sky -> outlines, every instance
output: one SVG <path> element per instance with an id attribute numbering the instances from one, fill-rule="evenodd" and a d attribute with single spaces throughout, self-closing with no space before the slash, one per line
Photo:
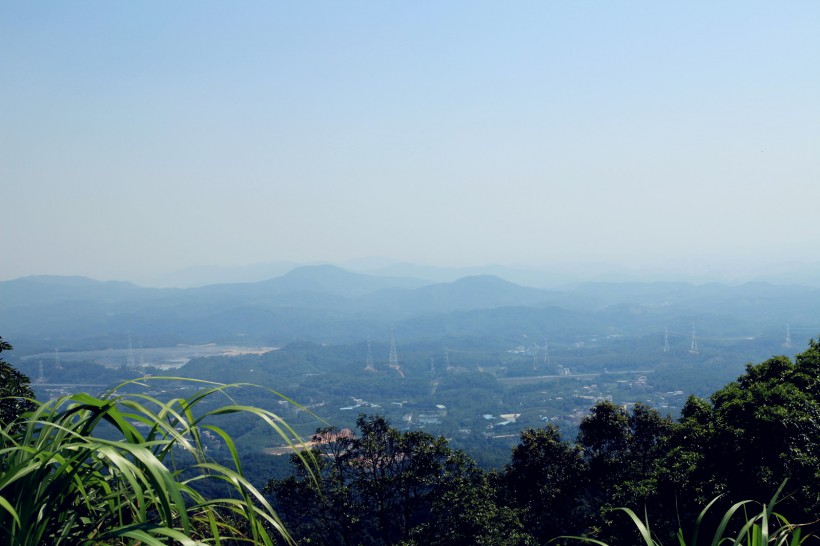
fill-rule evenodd
<path id="1" fill-rule="evenodd" d="M 213 2 L 3 2 L 0 14 L 0 281 L 37 273 L 141 281 L 194 265 L 236 266 L 269 262 L 338 262 L 371 256 L 446 267 L 503 264 L 548 268 L 557 263 L 603 263 L 621 267 L 702 268 L 714 263 L 741 267 L 786 261 L 817 262 L 814 252 L 820 243 L 820 1 L 762 2 L 749 0 L 674 2 L 627 1 L 549 2 Z"/>

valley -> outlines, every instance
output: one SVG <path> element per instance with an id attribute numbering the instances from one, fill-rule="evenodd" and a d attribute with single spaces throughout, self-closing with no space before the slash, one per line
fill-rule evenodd
<path id="1" fill-rule="evenodd" d="M 595 403 L 604 399 L 627 407 L 640 401 L 676 418 L 688 395 L 707 396 L 742 373 L 746 364 L 777 354 L 794 355 L 819 328 L 820 290 L 810 287 L 756 283 L 741 285 L 666 283 L 587 283 L 561 290 L 534 289 L 491 276 L 466 277 L 446 284 L 406 278 L 373 277 L 330 266 L 310 266 L 261 283 L 218 285 L 192 289 L 150 289 L 124 283 L 106 283 L 74 278 L 30 278 L 0 283 L 0 296 L 12 286 L 17 297 L 0 299 L 0 324 L 15 342 L 14 363 L 31 378 L 36 390 L 47 398 L 89 385 L 112 386 L 127 380 L 151 393 L 158 382 L 167 395 L 178 387 L 156 378 L 170 375 L 211 382 L 253 384 L 264 389 L 240 388 L 242 402 L 278 411 L 305 438 L 322 426 L 352 427 L 360 413 L 382 415 L 401 430 L 421 430 L 446 437 L 488 467 L 500 465 L 522 429 L 553 423 L 569 438 L 576 434 L 578 423 Z M 232 423 L 241 450 L 251 453 L 277 448 L 272 439 L 238 423 Z M 281 393 L 295 403 L 286 405 L 264 388 Z"/>

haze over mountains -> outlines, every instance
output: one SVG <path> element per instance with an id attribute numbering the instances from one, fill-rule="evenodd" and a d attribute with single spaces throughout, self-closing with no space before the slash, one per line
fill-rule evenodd
<path id="1" fill-rule="evenodd" d="M 336 265 L 349 271 L 375 276 L 408 277 L 434 282 L 450 282 L 466 276 L 493 275 L 522 285 L 543 288 L 563 287 L 581 282 L 641 282 L 674 281 L 698 283 L 719 282 L 735 284 L 754 281 L 771 282 L 781 284 L 800 284 L 820 287 L 820 262 L 776 262 L 763 265 L 754 262 L 742 263 L 735 261 L 717 262 L 713 260 L 707 266 L 691 262 L 670 263 L 663 267 L 628 267 L 605 262 L 595 263 L 559 263 L 546 267 L 495 265 L 464 267 L 449 267 L 399 262 L 385 258 L 372 257 L 342 262 Z M 288 262 L 283 261 L 251 264 L 242 266 L 199 266 L 184 268 L 138 284 L 145 286 L 189 288 L 218 284 L 258 282 L 281 276 L 297 267 L 321 264 Z"/>
<path id="2" fill-rule="evenodd" d="M 33 276 L 0 283 L 0 333 L 14 341 L 19 354 L 39 350 L 95 349 L 124 346 L 129 335 L 145 346 L 167 346 L 182 343 L 232 343 L 280 346 L 295 341 L 330 343 L 358 342 L 367 338 L 386 339 L 393 335 L 402 341 L 447 340 L 451 343 L 494 343 L 502 347 L 526 338 L 570 345 L 595 336 L 661 336 L 667 330 L 683 344 L 695 324 L 702 340 L 767 336 L 773 340 L 785 336 L 787 324 L 796 338 L 808 338 L 820 332 L 820 287 L 766 283 L 724 284 L 695 284 L 676 282 L 585 283 L 552 290 L 524 286 L 493 275 L 466 276 L 445 283 L 411 276 L 366 275 L 330 265 L 301 266 L 275 277 L 257 282 L 215 284 L 193 288 L 147 288 L 124 282 L 102 282 L 80 277 Z"/>
<path id="3" fill-rule="evenodd" d="M 704 397 L 738 376 L 748 362 L 759 362 L 775 354 L 795 355 L 820 331 L 820 287 L 756 282 L 739 284 L 668 282 L 587 282 L 548 289 L 528 286 L 491 274 L 470 275 L 442 282 L 406 275 L 371 275 L 327 264 L 298 267 L 262 281 L 213 284 L 190 288 L 150 288 L 126 282 L 103 282 L 81 277 L 35 276 L 0 282 L 0 333 L 15 345 L 10 361 L 30 377 L 44 398 L 67 389 L 102 388 L 124 381 L 171 374 L 203 381 L 252 383 L 281 392 L 317 411 L 324 421 L 352 427 L 353 408 L 385 414 L 392 422 L 403 422 L 409 408 L 447 407 L 447 417 L 429 430 L 454 436 L 480 453 L 488 448 L 485 414 L 521 415 L 515 427 L 541 426 L 545 419 L 559 423 L 569 435 L 596 399 L 626 404 L 642 401 L 674 414 L 680 410 L 689 392 Z M 238 440 L 250 450 L 266 447 L 253 429 L 243 429 Z M 494 441 L 505 448 L 516 436 L 505 420 Z M 305 436 L 320 425 L 312 417 L 302 421 L 293 416 Z M 482 464 L 498 466 L 505 463 L 489 451 Z"/>

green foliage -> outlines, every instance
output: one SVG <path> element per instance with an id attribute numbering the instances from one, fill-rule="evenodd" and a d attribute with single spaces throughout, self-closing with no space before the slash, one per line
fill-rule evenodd
<path id="1" fill-rule="evenodd" d="M 685 521 L 694 519 L 700 507 L 708 503 L 721 489 L 715 482 L 715 477 L 704 470 L 714 435 L 713 411 L 709 402 L 691 395 L 684 406 L 679 420 L 670 432 L 667 451 L 663 455 L 655 473 L 656 491 L 654 498 L 657 512 L 663 512 L 667 520 L 676 520 L 679 514 Z"/>
<path id="2" fill-rule="evenodd" d="M 531 429 L 521 432 L 519 445 L 513 449 L 511 461 L 500 478 L 501 491 L 506 503 L 519 509 L 527 528 L 538 538 L 542 540 L 556 536 L 570 528 L 582 525 L 583 517 L 580 492 L 588 485 L 588 464 L 584 461 L 581 447 L 562 441 L 558 430 L 554 425 L 543 429 Z"/>
<path id="3" fill-rule="evenodd" d="M 582 420 L 579 426 L 578 443 L 583 447 L 589 463 L 591 476 L 603 491 L 609 490 L 612 485 L 621 481 L 625 470 L 624 460 L 628 448 L 629 432 L 629 416 L 625 409 L 610 402 L 600 402 L 593 407 L 590 414 Z"/>
<path id="4" fill-rule="evenodd" d="M 626 531 L 608 513 L 617 505 L 642 506 L 651 498 L 656 502 L 656 472 L 659 461 L 667 449 L 668 436 L 673 426 L 671 419 L 663 417 L 655 410 L 643 404 L 636 404 L 631 412 L 610 402 L 600 402 L 591 409 L 590 415 L 583 419 L 579 427 L 578 442 L 583 448 L 588 465 L 587 486 L 584 492 L 588 505 L 587 524 L 590 531 L 602 536 L 616 536 Z"/>
<path id="5" fill-rule="evenodd" d="M 269 503 L 244 475 L 231 436 L 217 424 L 220 415 L 241 413 L 260 420 L 289 442 L 293 433 L 275 413 L 234 403 L 229 396 L 232 386 L 197 383 L 202 389 L 186 399 L 179 398 L 164 402 L 144 394 L 128 394 L 126 383 L 98 398 L 82 393 L 39 404 L 32 413 L 4 426 L 1 432 L 0 542 L 13 546 L 49 544 L 220 544 L 227 539 L 254 544 L 272 544 L 280 539 L 290 541 L 289 535 Z M 216 464 L 206 454 L 207 444 L 217 441 L 226 444 L 231 455 L 230 464 Z M 218 482 L 226 496 L 208 499 L 198 491 L 199 483 Z M 207 411 L 199 411 L 206 400 L 221 396 L 226 403 Z"/>
<path id="6" fill-rule="evenodd" d="M 332 428 L 320 429 L 313 437 L 312 453 L 319 466 L 319 480 L 312 479 L 301 470 L 297 460 L 295 476 L 282 480 L 272 480 L 266 488 L 275 494 L 279 511 L 300 542 L 333 545 L 419 543 L 446 544 L 457 536 L 469 543 L 498 544 L 526 544 L 527 536 L 513 513 L 495 506 L 484 475 L 465 454 L 449 448 L 445 439 L 417 431 L 401 432 L 390 426 L 385 417 L 360 415 L 357 421 L 358 434 Z M 518 536 L 520 541 L 510 541 L 509 536 Z M 487 521 L 488 516 L 498 517 Z"/>
<path id="7" fill-rule="evenodd" d="M 745 499 L 770 498 L 784 480 L 788 479 L 790 488 L 780 505 L 780 511 L 790 519 L 800 521 L 813 519 L 820 511 L 820 392 L 818 385 L 820 374 L 820 346 L 813 340 L 807 351 L 798 355 L 794 362 L 783 356 L 771 358 L 758 365 L 748 365 L 745 374 L 712 395 L 711 403 L 696 399 L 690 399 L 672 436 L 668 453 L 659 473 L 659 485 L 665 495 L 678 494 L 681 498 L 680 509 L 688 516 L 693 515 L 696 506 L 721 493 L 733 503 Z"/>
<path id="8" fill-rule="evenodd" d="M 702 526 L 710 509 L 718 502 L 719 497 L 711 501 L 700 513 L 695 521 L 690 539 L 687 541 L 683 529 L 678 529 L 676 536 L 678 546 L 698 546 L 705 543 L 714 546 L 722 544 L 753 546 L 798 546 L 810 538 L 802 533 L 802 526 L 789 523 L 788 519 L 773 511 L 785 483 L 783 482 L 769 503 L 762 504 L 759 512 L 749 514 L 748 508 L 758 503 L 750 500 L 741 501 L 734 504 L 720 517 L 708 542 L 703 542 Z M 647 514 L 642 521 L 632 509 L 622 507 L 615 510 L 625 513 L 638 532 L 641 542 L 647 546 L 663 546 L 663 542 L 657 537 L 650 527 Z M 572 539 L 602 546 L 609 546 L 605 542 L 586 537 L 558 537 L 565 539 Z"/>
<path id="9" fill-rule="evenodd" d="M 453 481 L 451 486 L 441 491 L 433 503 L 429 521 L 418 526 L 411 530 L 411 539 L 404 544 L 408 546 L 443 546 L 467 544 L 487 546 L 528 546 L 538 544 L 535 535 L 537 529 L 521 520 L 519 510 L 495 503 L 493 487 L 484 472 L 474 469 L 463 476 Z"/>
<path id="10" fill-rule="evenodd" d="M 29 378 L 15 369 L 0 357 L 0 426 L 10 423 L 26 412 L 33 410 L 37 406 L 34 402 L 34 394 L 30 387 L 30 382 Z M 0 337 L 0 352 L 12 350 L 12 346 Z"/>

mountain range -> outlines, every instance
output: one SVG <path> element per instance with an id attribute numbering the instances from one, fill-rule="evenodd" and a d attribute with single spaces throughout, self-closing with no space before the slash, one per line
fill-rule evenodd
<path id="1" fill-rule="evenodd" d="M 820 332 L 820 289 L 811 286 L 752 283 L 737 285 L 670 282 L 586 283 L 559 290 L 525 287 L 493 275 L 466 276 L 446 283 L 407 276 L 368 275 L 329 265 L 299 266 L 279 276 L 256 282 L 216 284 L 193 288 L 148 288 L 125 282 L 102 282 L 80 277 L 35 276 L 0 282 L 0 334 L 20 349 L 34 351 L 60 346 L 61 350 L 122 347 L 130 336 L 145 346 L 167 346 L 182 343 L 226 343 L 280 345 L 295 341 L 327 343 L 354 342 L 369 338 L 413 340 L 451 339 L 493 341 L 503 344 L 523 337 L 569 343 L 594 335 L 645 335 L 669 332 L 676 336 L 688 336 L 695 324 L 703 337 L 784 335 L 788 324 L 794 335 L 807 338 Z"/>

